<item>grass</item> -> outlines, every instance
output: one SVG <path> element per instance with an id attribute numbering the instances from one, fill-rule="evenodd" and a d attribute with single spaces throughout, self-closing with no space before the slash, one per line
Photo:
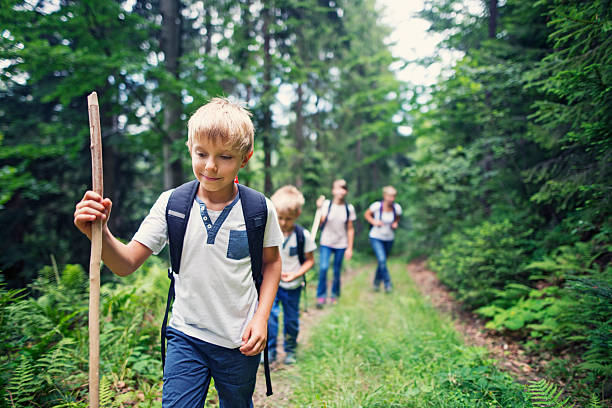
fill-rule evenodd
<path id="1" fill-rule="evenodd" d="M 458 338 L 450 320 L 439 316 L 437 312 L 417 291 L 408 275 L 405 263 L 396 260 L 389 263 L 394 287 L 393 293 L 373 292 L 371 288 L 372 266 L 362 267 L 354 279 L 344 286 L 340 303 L 313 328 L 309 345 L 299 350 L 299 363 L 291 378 L 293 392 L 287 407 L 531 407 L 522 385 L 513 382 L 510 376 L 496 369 L 491 361 L 486 358 L 485 349 L 465 346 Z"/>

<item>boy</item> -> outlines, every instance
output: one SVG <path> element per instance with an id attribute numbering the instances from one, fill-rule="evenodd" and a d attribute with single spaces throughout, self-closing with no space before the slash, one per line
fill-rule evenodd
<path id="1" fill-rule="evenodd" d="M 330 259 L 332 254 L 334 255 L 333 274 L 331 293 L 331 303 L 335 304 L 340 295 L 340 276 L 343 259 L 350 260 L 352 256 L 354 237 L 354 228 L 353 224 L 356 219 L 356 215 L 354 207 L 346 202 L 346 196 L 348 192 L 347 182 L 343 179 L 338 179 L 333 182 L 332 189 L 333 200 L 325 200 L 321 196 L 317 201 L 317 207 L 321 208 L 320 262 L 319 275 L 319 281 L 317 291 L 317 307 L 322 308 L 326 301 L 327 291 L 327 271 L 330 265 Z"/>
<path id="2" fill-rule="evenodd" d="M 282 244 L 282 235 L 273 205 L 267 199 L 267 219 L 263 242 L 262 282 L 258 293 L 253 282 L 249 247 L 238 187 L 234 182 L 240 168 L 244 167 L 252 154 L 254 131 L 249 112 L 241 107 L 221 98 L 215 98 L 195 112 L 188 122 L 188 146 L 194 174 L 199 183 L 194 201 L 187 209 L 189 216 L 184 237 L 179 273 L 172 272 L 176 297 L 172 310 L 172 317 L 166 332 L 168 347 L 165 363 L 162 407 L 203 406 L 212 375 L 218 394 L 221 407 L 251 407 L 260 354 L 266 346 L 267 322 L 280 278 L 281 264 L 278 247 Z M 104 221 L 102 259 L 117 276 L 131 275 L 152 253 L 159 254 L 168 239 L 167 204 L 173 190 L 161 194 L 132 240 L 126 245 L 117 240 L 108 229 L 107 223 L 112 207 L 111 201 L 89 190 L 76 206 L 74 222 L 78 229 L 91 239 L 91 222 L 98 218 Z"/>
<path id="3" fill-rule="evenodd" d="M 281 280 L 268 322 L 268 347 L 270 360 L 274 361 L 276 357 L 276 352 L 278 329 L 278 316 L 282 304 L 284 319 L 284 348 L 286 355 L 284 363 L 290 365 L 296 362 L 295 353 L 299 328 L 299 303 L 305 273 L 314 265 L 313 251 L 317 248 L 308 231 L 295 223 L 300 214 L 305 199 L 302 194 L 295 186 L 287 185 L 277 190 L 270 198 L 276 209 L 281 229 L 285 238 L 281 248 L 282 269 Z"/>

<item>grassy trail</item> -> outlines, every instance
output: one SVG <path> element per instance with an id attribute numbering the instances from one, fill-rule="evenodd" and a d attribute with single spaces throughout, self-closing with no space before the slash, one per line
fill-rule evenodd
<path id="1" fill-rule="evenodd" d="M 485 349 L 467 346 L 461 342 L 449 319 L 441 316 L 418 292 L 408 274 L 405 263 L 394 259 L 389 265 L 394 286 L 394 293 L 373 292 L 370 283 L 374 265 L 353 263 L 354 276 L 343 283 L 342 294 L 339 304 L 320 313 L 308 316 L 309 321 L 306 325 L 307 338 L 301 338 L 297 366 L 276 368 L 273 373 L 275 395 L 269 398 L 255 398 L 256 407 L 504 407 L 531 407 L 521 386 L 513 382 L 509 375 L 499 371 L 487 358 Z M 263 382 L 263 369 L 261 375 L 257 383 Z M 314 299 L 309 290 L 309 301 Z"/>

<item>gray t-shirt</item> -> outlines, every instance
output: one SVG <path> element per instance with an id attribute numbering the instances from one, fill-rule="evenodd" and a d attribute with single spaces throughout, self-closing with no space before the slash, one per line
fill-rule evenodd
<path id="1" fill-rule="evenodd" d="M 347 224 L 347 216 L 346 207 L 344 203 L 340 205 L 334 204 L 329 200 L 325 200 L 321 208 L 322 214 L 325 215 L 329 213 L 326 220 L 324 228 L 321 233 L 320 240 L 321 245 L 333 248 L 340 249 L 348 247 Z M 349 210 L 348 216 L 350 221 L 356 221 L 356 214 L 353 205 L 349 204 L 348 206 Z"/>
<path id="2" fill-rule="evenodd" d="M 170 326 L 188 335 L 213 344 L 228 348 L 236 348 L 241 346 L 243 332 L 255 312 L 258 302 L 257 292 L 252 277 L 251 266 L 245 223 L 240 200 L 234 205 L 221 226 L 214 239 L 214 243 L 208 243 L 208 236 L 206 224 L 201 214 L 200 205 L 194 200 L 185 235 L 179 274 L 175 274 L 175 300 L 173 305 Z M 168 238 L 165 210 L 172 190 L 162 193 L 133 238 L 158 254 L 167 242 Z M 274 207 L 270 201 L 266 199 L 268 215 L 264 236 L 264 247 L 282 246 L 283 238 Z M 222 211 L 207 210 L 210 220 L 214 225 Z"/>

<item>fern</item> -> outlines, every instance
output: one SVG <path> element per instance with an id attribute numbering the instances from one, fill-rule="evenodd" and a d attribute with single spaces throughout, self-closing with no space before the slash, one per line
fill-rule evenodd
<path id="1" fill-rule="evenodd" d="M 113 405 L 113 397 L 114 393 L 111 387 L 112 385 L 106 376 L 103 376 L 100 381 L 99 388 L 99 406 L 102 408 L 112 408 L 117 405 Z"/>
<path id="2" fill-rule="evenodd" d="M 41 382 L 36 372 L 37 371 L 35 366 L 29 358 L 22 356 L 18 365 L 12 375 L 7 388 L 7 393 L 11 402 L 11 405 L 15 407 L 31 407 L 36 400 L 36 394 L 41 391 Z"/>
<path id="3" fill-rule="evenodd" d="M 592 395 L 586 408 L 602 408 L 601 402 L 597 395 Z"/>
<path id="4" fill-rule="evenodd" d="M 569 397 L 562 401 L 561 397 L 562 391 L 557 389 L 556 385 L 543 379 L 539 381 L 529 381 L 527 391 L 534 407 L 549 408 L 570 408 L 575 406 L 569 403 Z"/>

